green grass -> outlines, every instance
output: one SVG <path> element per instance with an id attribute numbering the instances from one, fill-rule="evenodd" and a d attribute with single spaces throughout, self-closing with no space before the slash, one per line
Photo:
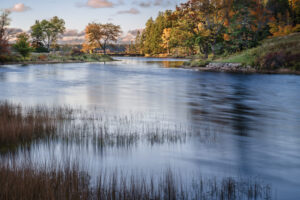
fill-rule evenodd
<path id="1" fill-rule="evenodd" d="M 195 58 L 185 63 L 186 66 L 195 67 L 202 67 L 206 66 L 210 62 L 233 63 L 241 63 L 242 65 L 249 66 L 264 70 L 274 70 L 282 68 L 286 68 L 297 71 L 300 70 L 300 33 L 294 33 L 286 36 L 270 38 L 265 40 L 257 47 L 245 50 L 232 55 L 226 56 L 222 55 L 214 58 L 213 59 L 211 55 L 208 59 L 199 58 Z"/>
<path id="2" fill-rule="evenodd" d="M 220 58 L 214 61 L 217 61 L 215 62 L 232 63 L 240 63 L 244 65 L 248 65 L 253 66 L 255 63 L 256 57 L 257 59 L 257 53 L 256 55 L 257 48 L 252 49 L 246 50 L 240 53 L 235 54 L 228 57 Z"/>
<path id="3" fill-rule="evenodd" d="M 282 61 L 274 64 L 274 68 L 292 68 L 298 70 L 299 63 L 300 49 L 300 33 L 295 33 L 285 36 L 281 37 L 277 37 L 264 40 L 261 45 L 255 48 L 249 49 L 236 54 L 221 58 L 216 60 L 216 62 L 238 63 L 242 63 L 244 65 L 249 65 L 254 67 L 258 67 L 262 69 L 271 67 L 273 66 L 266 66 L 267 64 L 272 65 L 272 60 L 276 61 L 281 54 Z"/>
<path id="4" fill-rule="evenodd" d="M 41 63 L 46 62 L 44 63 L 55 62 L 63 62 L 61 63 L 68 62 L 106 62 L 113 61 L 114 59 L 107 55 L 93 54 L 87 54 L 73 55 L 67 54 L 53 53 L 47 54 L 49 53 L 34 53 L 29 56 L 30 57 L 24 58 L 18 55 L 12 55 L 8 58 L 7 59 L 6 63 Z"/>

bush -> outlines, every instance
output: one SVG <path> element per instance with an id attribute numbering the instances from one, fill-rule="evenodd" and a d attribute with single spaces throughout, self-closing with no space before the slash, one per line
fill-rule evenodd
<path id="1" fill-rule="evenodd" d="M 81 49 L 75 48 L 72 49 L 70 54 L 72 55 L 70 56 L 80 56 L 84 54 L 84 53 L 79 50 Z"/>
<path id="2" fill-rule="evenodd" d="M 297 24 L 293 29 L 292 31 L 293 33 L 300 32 L 300 24 Z"/>
<path id="3" fill-rule="evenodd" d="M 36 47 L 34 50 L 34 52 L 39 53 L 49 53 L 48 49 L 42 46 L 38 46 L 40 47 Z"/>
<path id="4" fill-rule="evenodd" d="M 293 53 L 286 51 L 282 51 L 278 52 L 272 52 L 265 55 L 259 58 L 257 62 L 259 66 L 263 69 L 274 70 L 281 68 L 291 68 L 295 70 L 299 70 L 300 68 L 300 53 Z"/>
<path id="5" fill-rule="evenodd" d="M 46 61 L 48 58 L 48 56 L 44 54 L 42 54 L 38 56 L 38 59 L 41 61 Z"/>
<path id="6" fill-rule="evenodd" d="M 277 69 L 283 67 L 285 67 L 287 60 L 287 56 L 286 52 L 271 52 L 262 57 L 258 59 L 258 65 L 265 69 L 272 69 L 270 70 Z"/>
<path id="7" fill-rule="evenodd" d="M 9 57 L 5 55 L 0 55 L 0 63 L 3 63 L 9 61 Z"/>
<path id="8" fill-rule="evenodd" d="M 16 51 L 25 58 L 26 57 L 28 57 L 33 50 L 30 45 L 29 39 L 29 35 L 26 33 L 21 33 L 17 35 L 17 40 L 15 44 L 13 46 Z"/>

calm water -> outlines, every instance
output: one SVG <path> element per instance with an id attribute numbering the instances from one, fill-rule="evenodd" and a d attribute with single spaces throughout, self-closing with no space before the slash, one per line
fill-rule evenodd
<path id="1" fill-rule="evenodd" d="M 277 199 L 300 199 L 300 76 L 288 75 L 251 75 L 199 72 L 170 68 L 181 64 L 179 60 L 161 59 L 129 58 L 120 58 L 117 62 L 102 64 L 57 64 L 53 65 L 5 66 L 0 67 L 0 100 L 6 100 L 27 105 L 43 104 L 48 105 L 68 105 L 114 116 L 132 116 L 150 123 L 158 123 L 164 126 L 162 122 L 188 127 L 214 135 L 214 140 L 204 140 L 198 136 L 194 136 L 185 142 L 177 143 L 150 144 L 146 142 L 140 142 L 129 148 L 111 147 L 105 150 L 78 144 L 69 145 L 59 142 L 34 144 L 30 152 L 25 155 L 21 151 L 17 157 L 21 158 L 25 156 L 35 162 L 49 162 L 66 159 L 79 161 L 86 169 L 96 173 L 97 169 L 102 168 L 111 169 L 116 168 L 145 171 L 158 172 L 165 168 L 170 167 L 187 174 L 200 173 L 206 176 L 214 176 L 257 177 L 265 182 L 270 184 Z"/>

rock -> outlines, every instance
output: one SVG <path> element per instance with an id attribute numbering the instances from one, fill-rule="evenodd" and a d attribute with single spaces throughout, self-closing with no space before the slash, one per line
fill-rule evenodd
<path id="1" fill-rule="evenodd" d="M 240 63 L 210 63 L 207 65 L 201 70 L 206 71 L 213 71 L 228 72 L 251 73 L 255 72 L 256 70 L 250 66 L 244 66 Z"/>

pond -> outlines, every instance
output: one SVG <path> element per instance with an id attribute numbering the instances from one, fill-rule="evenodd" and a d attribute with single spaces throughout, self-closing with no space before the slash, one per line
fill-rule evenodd
<path id="1" fill-rule="evenodd" d="M 106 116 L 106 123 L 115 128 L 116 121 L 128 121 L 118 131 L 135 130 L 159 130 L 177 131 L 178 137 L 169 139 L 156 138 L 135 141 L 131 144 L 121 145 L 116 144 L 101 148 L 83 143 L 54 140 L 50 142 L 35 142 L 28 151 L 20 150 L 13 157 L 18 160 L 28 159 L 35 163 L 71 162 L 78 162 L 81 167 L 93 174 L 97 174 L 97 170 L 102 169 L 112 170 L 116 168 L 131 171 L 158 173 L 167 168 L 171 168 L 188 177 L 198 172 L 204 176 L 227 177 L 255 177 L 272 186 L 272 191 L 277 199 L 300 199 L 300 76 L 290 75 L 240 74 L 198 72 L 177 68 L 184 60 L 174 59 L 132 58 L 122 58 L 110 63 L 59 64 L 37 65 L 9 65 L 0 67 L 0 99 L 23 105 L 71 106 L 88 112 Z M 4 161 L 8 155 L 2 155 Z"/>

